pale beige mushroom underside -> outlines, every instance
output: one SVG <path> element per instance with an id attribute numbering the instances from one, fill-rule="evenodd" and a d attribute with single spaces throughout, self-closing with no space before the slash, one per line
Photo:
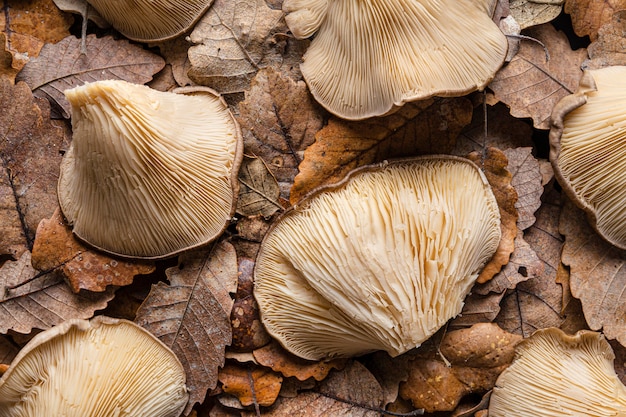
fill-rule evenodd
<path id="1" fill-rule="evenodd" d="M 22 349 L 0 381 L 0 415 L 4 417 L 32 417 L 39 416 L 90 417 L 145 416 L 158 417 L 178 417 L 187 402 L 184 370 L 176 356 L 156 338 L 136 324 L 128 321 L 100 317 L 90 321 L 72 320 L 39 334 Z"/>
<path id="2" fill-rule="evenodd" d="M 438 96 L 454 96 L 463 95 L 486 86 L 503 63 L 507 49 L 507 40 L 490 18 L 495 0 L 367 0 L 286 0 L 283 6 L 289 27 L 296 37 L 307 37 L 318 31 L 300 65 L 303 75 L 314 97 L 330 112 L 345 119 L 362 119 L 385 114 L 407 102 Z"/>
<path id="3" fill-rule="evenodd" d="M 626 389 L 617 376 L 613 367 L 614 354 L 609 344 L 600 333 L 585 331 L 570 336 L 555 328 L 540 330 L 516 348 L 516 360 L 499 377 L 490 399 L 489 417 L 550 417 L 583 416 L 593 417 L 626 416 Z"/>
<path id="4" fill-rule="evenodd" d="M 595 89 L 584 88 L 586 103 L 565 115 L 560 143 L 560 152 L 556 162 L 558 170 L 579 203 L 592 215 L 596 228 L 608 241 L 621 248 L 626 248 L 626 67 L 622 66 L 587 71 L 595 84 Z"/>
<path id="5" fill-rule="evenodd" d="M 338 189 L 320 193 L 281 219 L 264 240 L 255 271 L 255 295 L 260 307 L 262 319 L 268 331 L 293 353 L 307 359 L 357 355 L 376 350 L 384 350 L 395 356 L 419 345 L 462 309 L 463 301 L 483 264 L 493 255 L 500 238 L 499 211 L 491 190 L 478 168 L 466 160 L 432 158 L 409 163 L 391 164 L 379 170 L 360 172 Z"/>

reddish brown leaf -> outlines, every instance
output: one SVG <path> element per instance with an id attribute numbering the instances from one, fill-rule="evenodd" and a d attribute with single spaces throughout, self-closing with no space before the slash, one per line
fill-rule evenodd
<path id="1" fill-rule="evenodd" d="M 75 293 L 84 290 L 103 292 L 109 285 L 122 286 L 130 284 L 136 275 L 149 274 L 155 270 L 154 263 L 149 261 L 133 262 L 115 259 L 90 249 L 85 246 L 74 237 L 69 226 L 65 222 L 58 207 L 50 220 L 45 219 L 41 221 L 37 230 L 32 255 L 32 266 L 39 270 L 49 272 L 55 271 L 65 279 Z"/>
<path id="2" fill-rule="evenodd" d="M 5 79 L 0 79 L 0 123 L 0 161 L 2 168 L 0 175 L 0 254 L 9 254 L 16 259 L 32 247 L 37 226 L 41 220 L 53 213 L 57 206 L 56 186 L 61 156 L 60 150 L 65 147 L 65 137 L 62 130 L 56 128 L 50 123 L 47 103 L 42 102 L 42 109 L 37 105 L 28 86 L 23 83 L 13 85 Z"/>
<path id="3" fill-rule="evenodd" d="M 207 390 L 215 387 L 217 383 L 218 368 L 224 364 L 224 349 L 231 341 L 230 315 L 233 303 L 230 293 L 235 292 L 237 281 L 237 262 L 234 248 L 229 243 L 221 242 L 208 249 L 189 252 L 179 256 L 179 265 L 165 270 L 171 285 L 160 283 L 154 286 L 137 313 L 136 322 L 161 339 L 180 359 L 187 373 L 187 386 L 191 397 L 184 413 L 188 414 L 195 403 L 203 401 Z"/>
<path id="4" fill-rule="evenodd" d="M 610 66 L 626 65 L 626 38 L 623 33 L 626 33 L 626 10 L 621 10 L 616 12 L 612 15 L 612 19 L 601 26 L 598 32 L 598 38 L 593 42 L 587 48 L 590 59 L 584 62 L 583 69 L 595 69 Z"/>
<path id="5" fill-rule="evenodd" d="M 598 31 L 603 25 L 611 20 L 615 12 L 626 9 L 626 0 L 566 0 L 564 11 L 571 15 L 572 24 L 577 35 L 582 37 L 588 35 L 593 42 L 598 37 Z"/>
<path id="6" fill-rule="evenodd" d="M 282 385 L 282 376 L 266 368 L 262 368 L 258 367 L 254 369 L 237 364 L 227 363 L 219 372 L 219 380 L 225 393 L 236 396 L 243 406 L 248 406 L 254 404 L 261 406 L 269 406 L 273 404 L 277 398 Z"/>
<path id="7" fill-rule="evenodd" d="M 307 149 L 291 190 L 290 200 L 294 204 L 307 193 L 324 184 L 338 182 L 349 172 L 358 167 L 392 158 L 437 153 L 449 153 L 454 147 L 454 142 L 462 128 L 471 121 L 472 109 L 471 104 L 467 98 L 427 100 L 405 105 L 395 113 L 389 116 L 356 122 L 350 122 L 334 118 L 315 136 L 315 143 Z"/>

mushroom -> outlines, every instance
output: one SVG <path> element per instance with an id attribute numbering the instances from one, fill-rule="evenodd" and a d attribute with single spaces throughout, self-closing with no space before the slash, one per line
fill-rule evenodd
<path id="1" fill-rule="evenodd" d="M 626 249 L 626 153 L 626 66 L 618 66 L 585 71 L 577 92 L 564 98 L 555 106 L 551 118 L 550 143 L 550 157 L 557 179 L 569 197 L 586 212 L 592 226 L 608 242 L 621 249 Z"/>
<path id="2" fill-rule="evenodd" d="M 508 46 L 508 41 L 491 18 L 496 0 L 369 0 L 285 0 L 283 7 L 289 28 L 296 38 L 307 38 L 317 33 L 304 56 L 301 71 L 315 99 L 330 112 L 341 118 L 355 120 L 386 114 L 407 102 L 424 99 L 434 96 L 460 96 L 485 87 L 504 62 Z"/>
<path id="3" fill-rule="evenodd" d="M 490 398 L 489 417 L 580 416 L 590 416 L 597 417 L 626 415 L 626 387 L 620 382 L 613 367 L 614 353 L 609 344 L 599 332 L 581 331 L 574 335 L 568 335 L 556 327 L 536 331 L 530 338 L 521 342 L 516 348 L 516 359 L 498 378 Z"/>
<path id="4" fill-rule="evenodd" d="M 130 321 L 100 316 L 89 321 L 74 319 L 63 323 L 37 335 L 21 350 L 0 380 L 0 416 L 7 417 L 59 416 L 69 417 L 128 416 L 178 417 L 186 405 L 188 396 L 185 384 L 186 379 L 184 369 L 172 351 L 146 330 Z"/>
<path id="5" fill-rule="evenodd" d="M 357 169 L 339 184 L 319 189 L 282 215 L 265 236 L 255 266 L 255 294 L 264 326 L 287 350 L 305 359 L 317 360 L 322 358 L 355 356 L 382 349 L 394 357 L 419 345 L 462 309 L 463 302 L 483 266 L 495 252 L 500 239 L 500 217 L 496 200 L 482 172 L 469 160 L 456 157 L 432 156 L 386 163 Z"/>
<path id="6" fill-rule="evenodd" d="M 223 231 L 234 213 L 237 187 L 236 177 L 242 157 L 241 134 L 237 123 L 223 100 L 213 91 L 205 88 L 180 90 L 181 94 L 156 91 L 146 86 L 132 84 L 122 81 L 106 80 L 88 84 L 64 91 L 71 105 L 73 141 L 61 164 L 58 192 L 62 212 L 80 239 L 101 250 L 119 256 L 152 259 L 167 257 L 211 241 Z"/>
<path id="7" fill-rule="evenodd" d="M 190 29 L 203 15 L 213 2 L 213 0 L 140 0 L 125 1 L 119 0 L 86 0 L 90 5 L 107 21 L 117 30 L 129 39 L 141 42 L 159 42 L 176 37 Z"/>

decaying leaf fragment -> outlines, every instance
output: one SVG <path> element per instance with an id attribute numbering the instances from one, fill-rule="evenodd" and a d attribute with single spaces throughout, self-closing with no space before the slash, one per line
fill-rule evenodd
<path id="1" fill-rule="evenodd" d="M 511 14 L 519 24 L 522 29 L 550 22 L 560 14 L 566 0 L 511 0 L 509 6 Z"/>
<path id="2" fill-rule="evenodd" d="M 267 218 L 276 212 L 283 209 L 279 202 L 280 196 L 280 189 L 277 182 L 262 159 L 255 157 L 244 155 L 238 178 L 240 185 L 236 211 L 240 214 L 246 216 L 251 216 L 260 215 Z"/>
<path id="3" fill-rule="evenodd" d="M 588 35 L 593 42 L 597 39 L 599 29 L 611 20 L 613 15 L 618 11 L 626 9 L 626 0 L 566 0 L 564 11 L 571 16 L 572 24 L 577 35 L 582 37 Z"/>
<path id="4" fill-rule="evenodd" d="M 278 396 L 281 388 L 283 378 L 278 374 L 266 368 L 258 367 L 253 368 L 231 363 L 227 363 L 219 372 L 219 380 L 223 391 L 227 394 L 234 395 L 244 407 L 254 404 L 261 406 L 269 406 L 273 404 Z"/>

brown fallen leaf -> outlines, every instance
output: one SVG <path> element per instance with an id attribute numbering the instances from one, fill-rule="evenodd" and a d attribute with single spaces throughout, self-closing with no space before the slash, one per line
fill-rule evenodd
<path id="1" fill-rule="evenodd" d="M 474 292 L 474 288 L 478 288 L 482 285 L 475 285 L 472 291 L 465 300 L 462 312 L 448 324 L 450 330 L 456 330 L 470 327 L 478 323 L 486 323 L 494 321 L 500 311 L 500 300 L 504 297 L 505 292 L 500 293 L 487 291 L 486 295 L 479 294 L 478 292 Z M 483 285 L 488 285 L 488 283 Z"/>
<path id="2" fill-rule="evenodd" d="M 126 40 L 117 40 L 109 36 L 100 39 L 93 34 L 86 37 L 86 55 L 81 54 L 81 40 L 73 36 L 69 36 L 55 44 L 47 44 L 42 49 L 38 57 L 30 60 L 18 75 L 16 79 L 24 81 L 32 88 L 34 96 L 46 98 L 52 102 L 63 118 L 70 118 L 70 105 L 62 92 L 67 89 L 89 82 L 107 79 L 121 79 L 132 83 L 143 84 L 151 80 L 154 74 L 161 70 L 165 66 L 162 58 L 136 45 L 131 44 Z"/>
<path id="3" fill-rule="evenodd" d="M 233 301 L 230 294 L 235 292 L 237 281 L 237 261 L 234 248 L 227 242 L 218 242 L 210 249 L 191 251 L 179 256 L 179 265 L 165 270 L 171 285 L 160 283 L 155 285 L 137 312 L 136 322 L 151 332 L 175 352 L 182 363 L 187 375 L 187 386 L 189 390 L 189 401 L 185 410 L 185 415 L 189 413 L 196 402 L 202 402 L 208 389 L 214 388 L 217 383 L 218 368 L 224 364 L 224 348 L 231 343 L 230 317 Z"/>
<path id="4" fill-rule="evenodd" d="M 403 354 L 393 358 L 383 351 L 377 351 L 360 359 L 363 363 L 374 376 L 382 387 L 384 396 L 383 405 L 386 406 L 397 401 L 399 394 L 399 385 L 407 380 L 409 376 L 409 364 L 414 358 L 413 352 Z"/>
<path id="5" fill-rule="evenodd" d="M 19 351 L 19 347 L 5 335 L 0 335 L 0 364 L 10 364 L 15 357 Z M 0 377 L 2 373 L 0 370 Z"/>
<path id="6" fill-rule="evenodd" d="M 492 323 L 479 323 L 468 329 L 457 330 L 447 333 L 439 346 L 439 350 L 432 344 L 425 345 L 418 353 L 418 357 L 410 364 L 408 380 L 400 385 L 400 394 L 403 398 L 410 399 L 416 408 L 423 408 L 426 412 L 449 411 L 455 409 L 462 397 L 471 393 L 484 393 L 493 387 L 498 376 L 513 360 L 515 346 L 522 338 L 517 335 L 508 333 Z M 443 358 L 449 362 L 449 367 Z"/>
<path id="7" fill-rule="evenodd" d="M 246 99 L 240 103 L 238 120 L 242 129 L 246 151 L 264 160 L 279 184 L 282 198 L 289 199 L 289 190 L 298 171 L 304 150 L 314 141 L 314 135 L 322 126 L 322 113 L 318 105 L 314 103 L 303 81 L 295 81 L 283 73 L 270 69 L 260 70 L 251 83 L 250 90 L 246 92 Z"/>
<path id="8" fill-rule="evenodd" d="M 7 254 L 18 260 L 25 251 L 32 249 L 35 233 L 40 220 L 50 215 L 57 208 L 56 186 L 61 158 L 61 150 L 66 146 L 66 139 L 62 130 L 55 127 L 49 122 L 48 102 L 41 102 L 41 109 L 37 104 L 28 86 L 24 82 L 13 85 L 7 79 L 1 78 L 0 83 L 0 131 L 0 161 L 2 168 L 0 175 L 0 254 Z"/>
<path id="9" fill-rule="evenodd" d="M 526 35 L 536 39 L 544 44 L 551 59 L 546 59 L 546 51 L 539 43 L 530 41 L 522 42 L 518 53 L 509 64 L 501 69 L 496 75 L 489 87 L 494 93 L 496 99 L 503 102 L 511 108 L 511 115 L 520 118 L 532 117 L 534 126 L 539 129 L 549 129 L 549 118 L 553 107 L 561 98 L 576 91 L 582 72 L 580 67 L 586 56 L 586 50 L 582 49 L 572 52 L 566 34 L 557 31 L 551 24 L 544 24 L 528 29 Z"/>
<path id="10" fill-rule="evenodd" d="M 244 155 L 238 178 L 240 186 L 236 212 L 244 216 L 251 216 L 260 215 L 267 218 L 276 212 L 283 209 L 279 202 L 280 194 L 280 189 L 276 180 L 262 159 L 255 157 Z"/>
<path id="11" fill-rule="evenodd" d="M 62 278 L 50 273 L 44 274 L 34 269 L 31 265 L 30 252 L 24 252 L 18 261 L 7 261 L 0 269 L 0 333 L 7 333 L 8 329 L 20 333 L 29 333 L 33 329 L 47 329 L 66 320 L 76 318 L 86 319 L 91 318 L 96 310 L 103 309 L 114 296 L 114 289 L 109 289 L 101 293 L 82 292 L 75 295 L 65 283 Z"/>
<path id="12" fill-rule="evenodd" d="M 282 385 L 282 376 L 266 368 L 258 367 L 253 369 L 236 363 L 227 363 L 219 372 L 218 377 L 224 392 L 237 397 L 240 403 L 244 406 L 249 406 L 254 404 L 260 406 L 269 406 L 273 404 L 278 396 Z"/>
<path id="13" fill-rule="evenodd" d="M 564 10 L 571 18 L 574 30 L 578 36 L 582 37 L 588 35 L 593 42 L 598 38 L 598 31 L 603 25 L 611 20 L 614 13 L 618 11 L 626 9 L 626 0 L 566 0 Z"/>
<path id="14" fill-rule="evenodd" d="M 324 380 L 332 369 L 342 369 L 346 363 L 346 359 L 335 359 L 328 361 L 309 361 L 290 354 L 275 341 L 265 346 L 257 349 L 253 353 L 254 357 L 259 364 L 270 368 L 274 371 L 279 372 L 286 377 L 294 377 L 301 381 L 304 381 L 310 378 L 320 381 Z"/>
<path id="15" fill-rule="evenodd" d="M 155 270 L 154 262 L 119 260 L 88 248 L 75 238 L 69 226 L 65 223 L 59 208 L 56 209 L 51 219 L 43 219 L 38 226 L 32 253 L 32 266 L 41 271 L 55 272 L 61 275 L 75 293 L 85 290 L 97 292 L 103 292 L 109 285 L 122 286 L 130 284 L 137 275 L 149 274 Z"/>
<path id="16" fill-rule="evenodd" d="M 61 10 L 71 13 L 77 14 L 92 21 L 101 28 L 107 28 L 111 26 L 86 0 L 53 0 L 57 7 Z"/>
<path id="17" fill-rule="evenodd" d="M 185 37 L 178 37 L 171 40 L 159 43 L 158 46 L 161 56 L 165 59 L 166 63 L 172 67 L 172 73 L 176 83 L 180 86 L 187 86 L 195 84 L 188 76 L 188 72 L 191 67 L 188 56 L 188 50 L 190 46 L 189 40 L 185 39 Z"/>
<path id="18" fill-rule="evenodd" d="M 596 69 L 611 66 L 626 65 L 626 38 L 623 33 L 626 33 L 626 10 L 616 11 L 612 16 L 612 19 L 599 28 L 597 39 L 588 46 L 587 50 L 590 59 L 586 60 L 583 64 L 582 69 Z"/>
<path id="19" fill-rule="evenodd" d="M 565 0 L 555 0 L 551 1 L 541 0 L 510 0 L 510 12 L 522 29 L 550 22 L 560 14 Z"/>
<path id="20" fill-rule="evenodd" d="M 355 122 L 331 118 L 326 126 L 315 135 L 315 143 L 307 148 L 291 191 L 290 200 L 294 204 L 307 193 L 322 185 L 340 181 L 349 172 L 358 167 L 392 158 L 437 153 L 449 153 L 454 147 L 455 140 L 463 127 L 470 123 L 472 114 L 472 103 L 466 98 L 427 100 L 407 104 L 392 115 Z"/>
<path id="21" fill-rule="evenodd" d="M 607 338 L 616 340 L 626 347 L 626 330 L 624 318 L 626 314 L 626 296 L 623 291 L 626 286 L 626 251 L 620 250 L 607 243 L 595 233 L 588 223 L 583 212 L 577 208 L 568 200 L 564 205 L 561 215 L 559 227 L 560 232 L 566 237 L 562 255 L 562 262 L 570 268 L 570 287 L 573 296 L 580 299 L 586 320 L 592 330 L 602 330 Z"/>
<path id="22" fill-rule="evenodd" d="M 526 230 L 536 221 L 534 214 L 539 208 L 541 204 L 541 197 L 543 193 L 542 177 L 538 160 L 532 154 L 533 149 L 529 147 L 524 148 L 508 149 L 503 151 L 508 161 L 507 170 L 512 174 L 511 184 L 516 191 L 518 197 L 515 207 L 518 213 L 517 226 L 520 230 Z"/>

